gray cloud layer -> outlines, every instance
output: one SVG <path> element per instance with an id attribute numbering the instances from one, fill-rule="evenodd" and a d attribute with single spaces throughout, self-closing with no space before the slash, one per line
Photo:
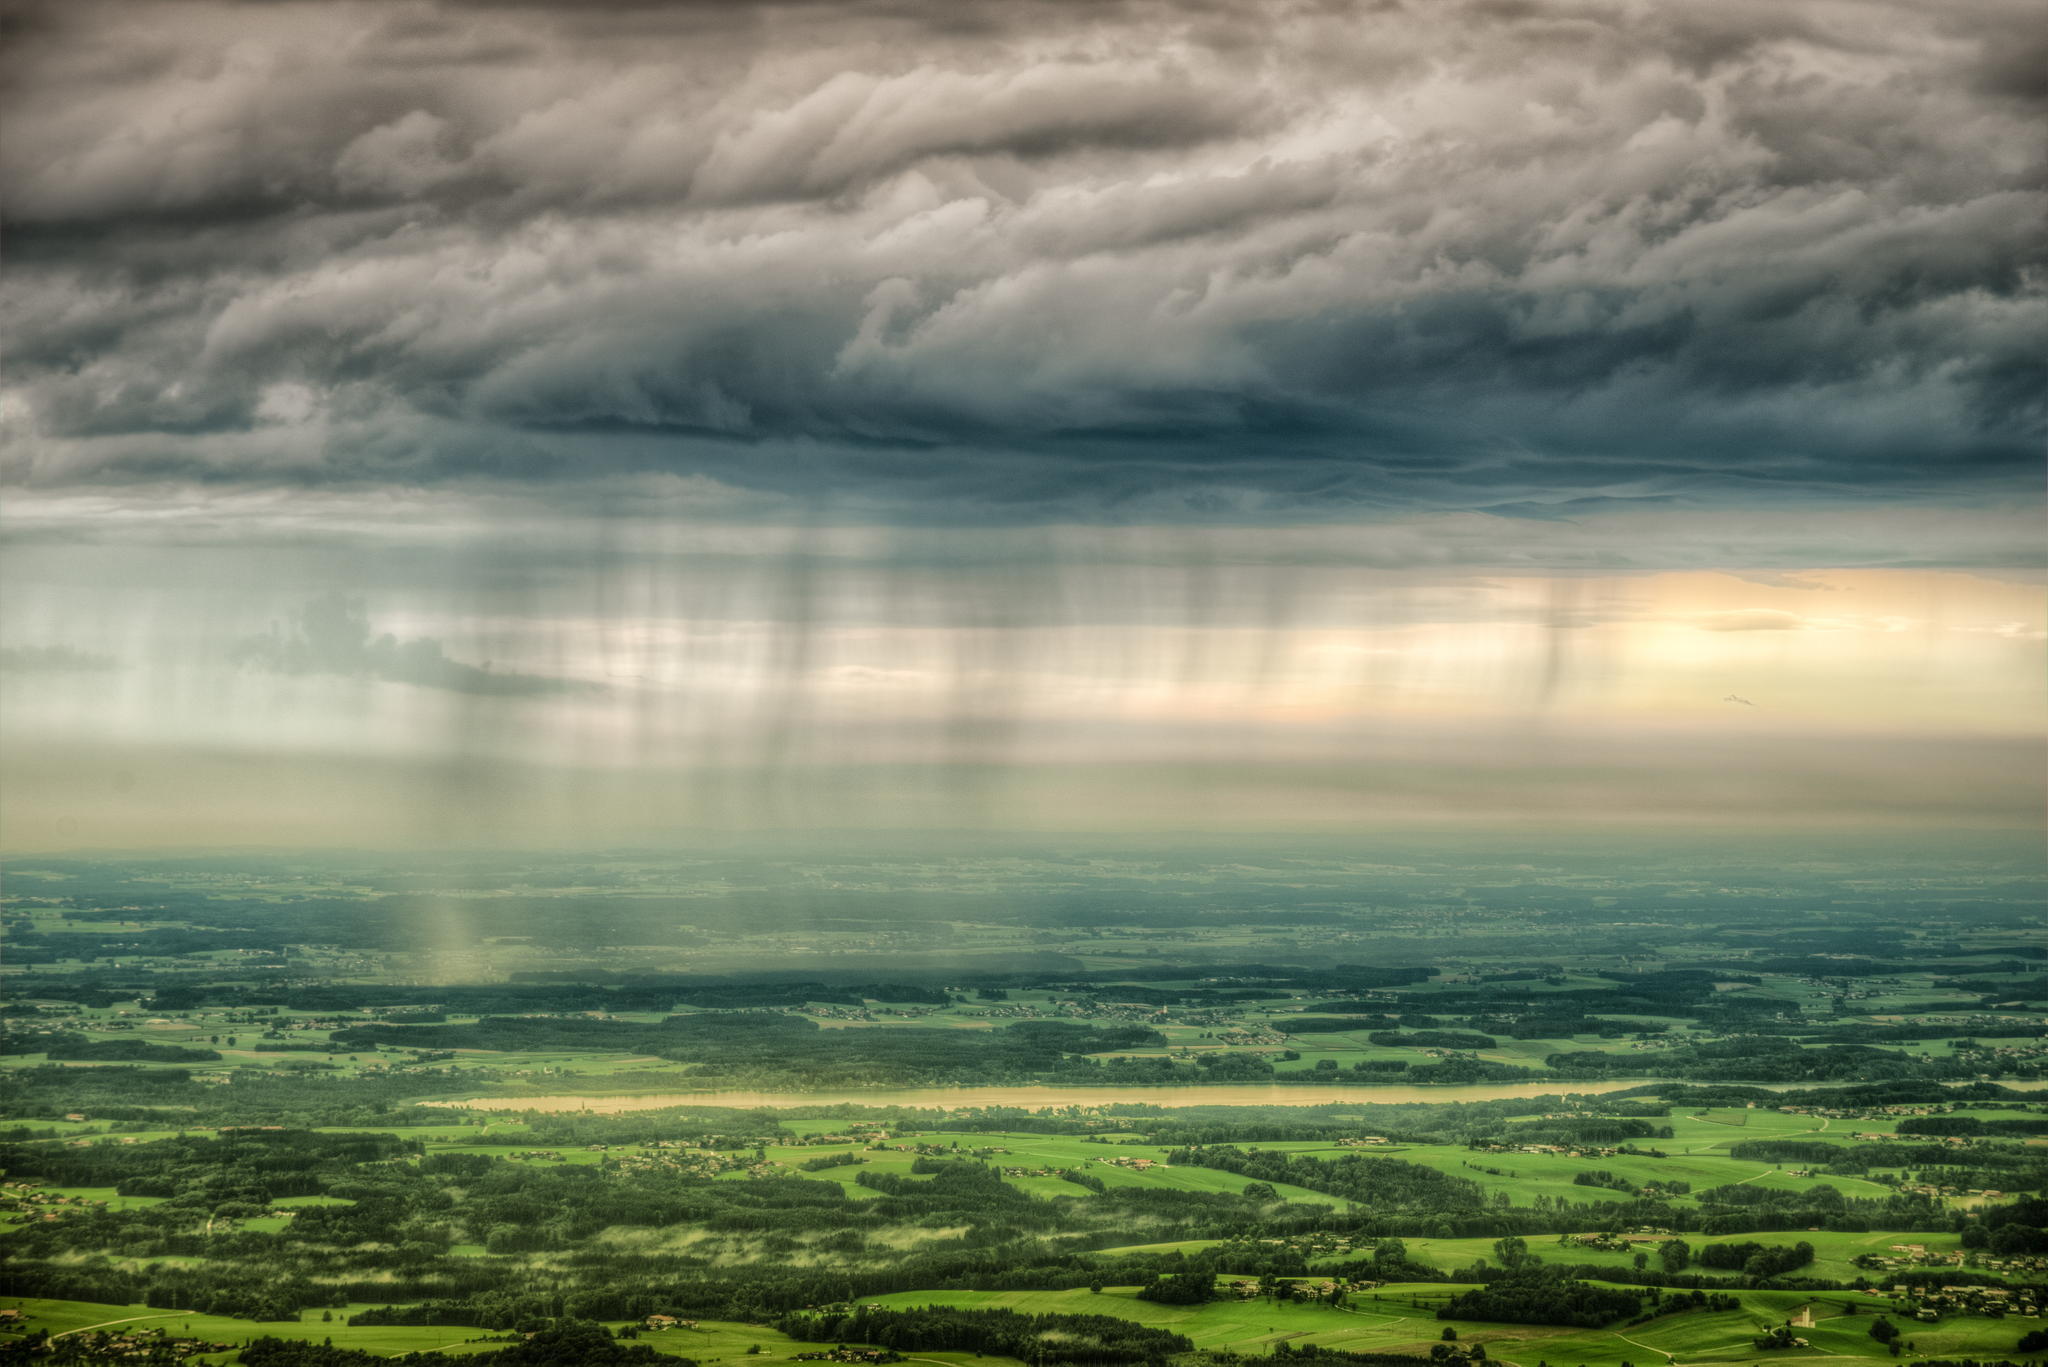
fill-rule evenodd
<path id="1" fill-rule="evenodd" d="M 480 696 L 528 697 L 587 691 L 593 684 L 471 664 L 448 657 L 441 641 L 429 637 L 399 638 L 389 633 L 373 634 L 362 605 L 329 594 L 306 604 L 291 629 L 240 641 L 233 654 L 242 665 L 278 673 L 375 679 Z"/>
<path id="2" fill-rule="evenodd" d="M 89 674 L 110 672 L 120 668 L 119 662 L 109 655 L 86 651 L 64 644 L 47 644 L 0 647 L 0 673 L 17 674 Z"/>
<path id="3" fill-rule="evenodd" d="M 1264 517 L 1423 505 L 1534 513 L 1576 499 L 2004 498 L 2035 482 L 2048 325 L 2039 127 L 2048 59 L 2033 6 L 2016 0 L 1781 0 L 1650 7 L 1598 0 L 1345 4 L 439 5 L 32 5 L 15 13 L 1 170 L 9 213 L 7 475 L 43 487 L 191 480 L 294 485 L 493 477 L 551 482 L 653 467 L 906 517 Z"/>

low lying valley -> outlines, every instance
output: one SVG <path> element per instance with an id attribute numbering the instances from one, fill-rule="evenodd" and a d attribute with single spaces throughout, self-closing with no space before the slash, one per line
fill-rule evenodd
<path id="1" fill-rule="evenodd" d="M 1481 861 L 1409 874 L 1299 851 L 1227 868 L 1191 858 L 1062 873 L 1064 891 L 1000 917 L 959 863 L 927 957 L 864 928 L 861 894 L 799 928 L 732 894 L 738 867 L 655 876 L 639 865 L 528 867 L 516 887 L 436 893 L 488 928 L 461 972 L 401 936 L 404 870 L 189 863 L 38 866 L 10 883 L 9 932 L 31 952 L 5 966 L 7 1118 L 0 1125 L 0 1354 L 19 1362 L 240 1362 L 250 1367 L 344 1367 L 412 1352 L 501 1359 L 505 1367 L 666 1361 L 1223 1364 L 1254 1358 L 1277 1367 L 1640 1367 L 1821 1358 L 1859 1364 L 2023 1361 L 2047 1355 L 2048 1005 L 2031 882 L 1812 870 L 1805 895 L 1747 893 L 1736 869 L 1682 883 Z M 700 959 L 617 966 L 683 916 L 705 928 Z M 869 864 L 863 876 L 916 904 L 933 871 Z M 814 953 L 761 965 L 767 943 Z"/>

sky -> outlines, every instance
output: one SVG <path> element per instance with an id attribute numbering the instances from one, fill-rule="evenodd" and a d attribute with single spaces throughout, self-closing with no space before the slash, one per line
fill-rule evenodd
<path id="1" fill-rule="evenodd" d="M 0 7 L 0 301 L 0 846 L 11 850 L 652 843 L 714 830 L 1369 831 L 1404 827 L 2029 829 L 2044 816 L 2043 357 L 2048 355 L 2048 32 L 2032 2 L 1521 0 L 958 0 L 954 3 L 309 0 L 10 3 Z"/>

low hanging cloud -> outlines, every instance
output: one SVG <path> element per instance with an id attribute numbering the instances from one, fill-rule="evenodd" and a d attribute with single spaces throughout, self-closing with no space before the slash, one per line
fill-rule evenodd
<path id="1" fill-rule="evenodd" d="M 112 672 L 121 668 L 120 662 L 110 655 L 83 650 L 66 644 L 48 644 L 0 647 L 0 673 L 17 674 L 83 674 Z"/>
<path id="2" fill-rule="evenodd" d="M 1527 517 L 1583 501 L 1991 502 L 2032 495 L 2044 408 L 2036 361 L 2048 339 L 2038 122 L 2047 96 L 2037 16 L 2020 0 L 1635 6 L 1617 1 L 1413 4 L 785 5 L 91 3 L 18 6 L 0 159 L 10 247 L 4 475 L 33 487 L 423 485 L 482 478 L 552 488 L 656 469 L 901 521 L 1202 520 L 1473 507 Z"/>
<path id="3" fill-rule="evenodd" d="M 1699 614 L 1691 620 L 1701 630 L 1713 632 L 1798 631 L 1835 628 L 1839 623 L 1817 621 L 1787 610 L 1756 608 Z"/>
<path id="4" fill-rule="evenodd" d="M 245 667 L 286 675 L 318 675 L 379 680 L 478 696 L 535 697 L 592 691 L 596 686 L 590 682 L 493 669 L 488 663 L 479 666 L 447 657 L 442 642 L 428 636 L 402 639 L 388 633 L 374 635 L 361 605 L 330 595 L 307 604 L 290 628 L 242 640 L 231 653 Z"/>

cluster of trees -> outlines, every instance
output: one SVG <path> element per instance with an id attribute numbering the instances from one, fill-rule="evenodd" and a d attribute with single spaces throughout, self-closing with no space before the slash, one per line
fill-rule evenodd
<path id="1" fill-rule="evenodd" d="M 1426 1029 L 1403 1032 L 1399 1031 L 1381 1031 L 1368 1034 L 1371 1044 L 1386 1047 L 1434 1048 L 1458 1050 L 1475 1050 L 1496 1048 L 1499 1041 L 1488 1035 L 1469 1031 Z"/>
<path id="2" fill-rule="evenodd" d="M 1640 1019 L 1622 1019 L 1533 1011 L 1512 1017 L 1486 1016 L 1474 1018 L 1469 1022 L 1471 1028 L 1487 1033 L 1521 1039 L 1555 1039 L 1589 1035 L 1606 1038 L 1665 1034 L 1670 1028 L 1666 1022 Z"/>
<path id="3" fill-rule="evenodd" d="M 1649 1118 L 1622 1116 L 1594 1116 L 1567 1118 L 1546 1118 L 1531 1122 L 1488 1129 L 1484 1138 L 1503 1138 L 1514 1144 L 1549 1144 L 1565 1146 L 1619 1146 L 1640 1138 L 1671 1139 L 1675 1133 L 1669 1124 L 1657 1125 Z"/>
<path id="4" fill-rule="evenodd" d="M 319 1305 L 329 1295 L 294 1270 L 273 1268 L 269 1277 L 257 1276 L 233 1260 L 182 1267 L 155 1264 L 142 1269 L 124 1268 L 101 1256 L 71 1265 L 17 1258 L 9 1262 L 7 1280 L 10 1295 L 121 1304 L 135 1304 L 260 1321 L 295 1320 L 302 1308 Z"/>
<path id="5" fill-rule="evenodd" d="M 2007 1204 L 1984 1208 L 1973 1227 L 1965 1227 L 1963 1241 L 1967 1247 L 1979 1242 L 1990 1252 L 2001 1256 L 2048 1254 L 2048 1198 L 2032 1196 Z"/>
<path id="6" fill-rule="evenodd" d="M 1696 1258 L 1701 1267 L 1740 1271 L 1744 1276 L 1759 1280 L 1774 1278 L 1812 1263 L 1815 1249 L 1808 1241 L 1801 1240 L 1789 1245 L 1766 1245 L 1755 1242 L 1709 1244 L 1697 1251 Z"/>
<path id="7" fill-rule="evenodd" d="M 52 1060 L 145 1062 L 173 1064 L 219 1061 L 222 1055 L 214 1049 L 158 1044 L 140 1039 L 93 1041 L 75 1031 L 53 1031 L 48 1033 L 20 1032 L 0 1034 L 0 1055 L 43 1054 Z"/>
<path id="8" fill-rule="evenodd" d="M 1988 1070 L 2031 1076 L 2039 1066 L 2018 1058 L 1989 1064 L 1985 1059 L 1925 1058 L 1872 1046 L 1852 1045 L 1803 1046 L 1796 1038 L 1749 1033 L 1722 1041 L 1691 1044 L 1660 1051 L 1654 1064 L 1659 1075 L 1686 1080 L 1752 1082 L 1868 1082 L 1876 1080 L 1969 1080 Z M 1543 1063 L 1553 1076 L 1578 1080 L 1638 1075 L 1644 1067 L 1643 1060 L 1635 1054 L 1573 1051 L 1547 1055 Z"/>
<path id="9" fill-rule="evenodd" d="M 1062 1021 L 1024 1021 L 991 1031 L 965 1031 L 909 1026 L 877 1030 L 825 1030 L 809 1018 L 776 1012 L 721 1012 L 673 1016 L 653 1024 L 579 1017 L 488 1017 L 467 1025 L 351 1025 L 332 1034 L 336 1047 L 353 1051 L 381 1047 L 508 1050 L 577 1049 L 646 1053 L 696 1065 L 693 1077 L 799 1086 L 897 1084 L 1001 1083 L 1056 1078 L 1094 1080 L 1101 1067 L 1086 1055 L 1163 1045 L 1165 1037 L 1142 1025 L 1092 1026 Z"/>
<path id="10" fill-rule="evenodd" d="M 138 1145 L 53 1146 L 45 1144 L 0 1144 L 0 1164 L 13 1178 L 39 1178 L 54 1185 L 114 1187 L 122 1195 L 168 1197 L 175 1204 L 209 1211 L 222 1201 L 239 1200 L 263 1204 L 280 1197 L 322 1194 L 336 1176 L 354 1171 L 360 1164 L 385 1162 L 423 1152 L 419 1142 L 379 1133 L 323 1134 L 297 1130 L 235 1129 L 213 1134 L 186 1134 Z"/>
<path id="11" fill-rule="evenodd" d="M 1329 1160 L 1276 1151 L 1250 1150 L 1224 1145 L 1173 1150 L 1168 1156 L 1169 1164 L 1206 1167 L 1231 1172 L 1268 1183 L 1288 1183 L 1366 1204 L 1382 1216 L 1419 1212 L 1436 1216 L 1484 1209 L 1486 1197 L 1477 1183 L 1399 1159 L 1350 1154 Z"/>
<path id="12" fill-rule="evenodd" d="M 1193 1343 L 1184 1336 L 1109 1315 L 1029 1315 L 1002 1309 L 970 1310 L 936 1307 L 889 1309 L 864 1306 L 784 1316 L 774 1327 L 789 1336 L 817 1341 L 868 1343 L 900 1351 L 962 1351 L 1011 1357 L 1030 1362 L 1089 1364 L 1162 1363 L 1176 1354 L 1193 1351 Z"/>
<path id="13" fill-rule="evenodd" d="M 1896 1131 L 1901 1135 L 2030 1137 L 2048 1135 L 2048 1117 L 1983 1118 L 1960 1115 L 1908 1117 L 1897 1122 Z"/>
<path id="14" fill-rule="evenodd" d="M 1833 1163 L 1849 1151 L 1849 1146 L 1784 1138 L 1764 1138 L 1737 1142 L 1728 1149 L 1729 1156 L 1748 1161 L 1758 1161 L 1776 1164 L 1796 1164 L 1813 1167 L 1824 1167 Z"/>
<path id="15" fill-rule="evenodd" d="M 647 1346 L 619 1341 L 601 1325 L 585 1321 L 561 1320 L 528 1330 L 507 1348 L 466 1355 L 462 1361 L 490 1367 L 626 1367 L 630 1364 L 661 1364 L 665 1367 L 697 1367 L 696 1360 L 659 1353 Z M 389 1367 L 392 1357 L 304 1341 L 262 1337 L 244 1346 L 239 1354 L 243 1367 Z M 407 1355 L 397 1361 L 408 1363 L 446 1360 L 441 1353 Z"/>
<path id="16" fill-rule="evenodd" d="M 1643 1293 L 1598 1286 L 1569 1278 L 1541 1265 L 1520 1267 L 1486 1284 L 1452 1297 L 1439 1312 L 1439 1318 L 1572 1326 L 1586 1328 L 1599 1327 L 1641 1311 Z"/>
<path id="17" fill-rule="evenodd" d="M 1214 1271 L 1190 1270 L 1160 1275 L 1136 1293 L 1138 1298 L 1162 1304 L 1185 1305 L 1204 1304 L 1216 1297 L 1216 1277 Z"/>
<path id="18" fill-rule="evenodd" d="M 167 1122 L 199 1126 L 274 1124 L 292 1127 L 445 1123 L 447 1116 L 401 1110 L 410 1101 L 463 1086 L 488 1086 L 504 1079 L 490 1070 L 415 1069 L 363 1075 L 337 1075 L 291 1069 L 239 1068 L 227 1073 L 227 1083 L 199 1083 L 186 1068 L 111 1065 L 80 1068 L 49 1064 L 8 1070 L 10 1112 L 19 1117 L 56 1117 L 83 1109 L 101 1120 Z"/>
<path id="19" fill-rule="evenodd" d="M 1273 1346 L 1272 1357 L 1280 1360 L 1279 1367 L 1338 1367 L 1419 1367 L 1431 1360 L 1407 1355 L 1351 1352 L 1322 1346 L 1312 1342 L 1294 1346 L 1283 1340 Z"/>
<path id="20" fill-rule="evenodd" d="M 870 1160 L 857 1152 L 839 1152 L 821 1155 L 801 1161 L 797 1166 L 801 1171 L 814 1172 L 864 1164 Z"/>

